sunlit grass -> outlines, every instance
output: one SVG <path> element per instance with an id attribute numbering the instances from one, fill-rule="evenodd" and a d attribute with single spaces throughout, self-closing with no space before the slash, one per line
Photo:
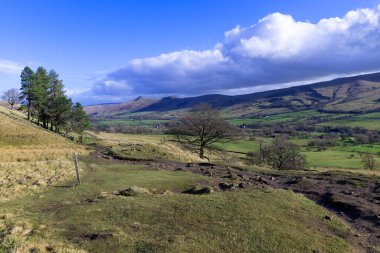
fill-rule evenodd
<path id="1" fill-rule="evenodd" d="M 84 167 L 83 183 L 79 187 L 67 188 L 52 188 L 45 192 L 42 198 L 37 195 L 5 203 L 0 208 L 16 215 L 7 222 L 12 225 L 20 215 L 28 220 L 29 227 L 33 227 L 33 233 L 18 239 L 18 246 L 27 249 L 37 243 L 43 245 L 50 241 L 61 242 L 62 247 L 74 247 L 79 250 L 86 250 L 90 252 L 109 252 L 111 246 L 113 252 L 281 252 L 310 252 L 314 250 L 321 252 L 351 252 L 353 246 L 345 237 L 352 233 L 339 219 L 329 212 L 301 195 L 282 190 L 254 190 L 212 194 L 204 196 L 182 194 L 168 195 L 139 195 L 135 197 L 112 197 L 89 203 L 84 200 L 97 196 L 102 192 L 110 192 L 133 186 L 145 187 L 156 192 L 183 190 L 205 177 L 185 172 L 171 172 L 151 169 L 143 165 L 117 164 L 105 161 L 87 159 L 83 161 L 89 166 Z M 104 231 L 113 235 L 109 238 L 94 240 L 86 239 L 86 235 Z M 334 216 L 332 220 L 323 219 L 325 215 Z M 53 249 L 60 250 L 59 244 Z"/>
<path id="2" fill-rule="evenodd" d="M 74 165 L 71 157 L 73 153 L 84 154 L 88 153 L 85 148 L 68 141 L 62 137 L 39 127 L 25 119 L 25 115 L 19 112 L 10 110 L 0 107 L 0 200 L 4 200 L 18 197 L 28 193 L 38 191 L 52 185 L 57 185 L 74 176 Z"/>

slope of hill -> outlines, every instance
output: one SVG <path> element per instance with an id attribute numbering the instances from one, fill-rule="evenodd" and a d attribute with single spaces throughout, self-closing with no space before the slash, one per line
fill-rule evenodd
<path id="1" fill-rule="evenodd" d="M 0 175 L 0 200 L 16 197 L 28 190 L 34 191 L 61 182 L 69 177 L 74 176 L 72 163 L 69 158 L 73 152 L 83 153 L 85 149 L 70 142 L 59 136 L 45 130 L 27 121 L 22 113 L 9 110 L 0 106 L 0 169 L 2 173 Z"/>
<path id="2" fill-rule="evenodd" d="M 135 160 L 133 164 L 108 157 L 109 152 L 96 151 L 94 155 L 82 158 L 83 178 L 82 184 L 76 187 L 51 187 L 42 193 L 11 201 L 0 201 L 0 211 L 5 214 L 0 217 L 0 232 L 0 252 L 2 242 L 13 242 L 10 248 L 14 252 L 109 252 L 110 246 L 114 252 L 176 252 L 180 251 L 195 252 L 248 252 L 254 250 L 262 252 L 364 252 L 364 247 L 357 242 L 366 235 L 360 233 L 355 240 L 356 232 L 334 214 L 301 195 L 285 190 L 267 188 L 265 179 L 258 185 L 244 186 L 244 189 L 219 190 L 218 185 L 244 179 L 250 181 L 251 177 L 226 177 L 226 172 L 234 174 L 237 168 L 225 167 L 219 178 L 192 173 L 190 168 L 201 172 L 206 163 L 192 164 L 161 160 L 166 158 L 161 153 L 168 144 L 160 137 L 133 136 L 99 133 L 99 148 L 109 147 L 114 151 L 118 151 Z M 4 140 L 0 146 L 0 153 L 13 150 L 17 159 L 12 162 L 5 162 L 12 153 L 0 158 L 0 193 L 0 199 L 11 198 L 25 189 L 35 190 L 42 186 L 58 184 L 67 178 L 74 177 L 72 164 L 67 157 L 79 147 L 26 121 L 20 113 L 0 108 L 0 139 Z M 209 183 L 213 193 L 200 196 L 184 193 L 188 189 L 201 186 Z M 144 147 L 154 143 L 154 150 L 148 150 L 152 158 L 159 154 L 156 159 L 143 160 L 151 157 L 144 155 Z M 141 189 L 134 195 L 120 195 L 125 189 Z M 262 178 L 252 171 L 250 175 L 261 182 Z M 170 159 L 179 159 L 175 155 Z M 268 171 L 275 177 L 274 171 Z M 33 153 L 40 150 L 44 153 Z"/>
<path id="3" fill-rule="evenodd" d="M 356 76 L 336 79 L 331 81 L 323 82 L 300 86 L 236 96 L 214 94 L 195 97 L 178 98 L 176 97 L 166 97 L 159 100 L 144 99 L 144 103 L 135 103 L 141 99 L 134 100 L 127 103 L 110 106 L 90 106 L 85 109 L 91 116 L 95 115 L 101 118 L 126 118 L 133 113 L 144 113 L 146 118 L 150 117 L 157 119 L 168 116 L 166 112 L 187 109 L 199 103 L 207 103 L 217 108 L 224 110 L 225 114 L 232 118 L 247 118 L 259 115 L 269 115 L 287 112 L 312 109 L 316 109 L 328 112 L 340 112 L 351 113 L 372 112 L 380 110 L 380 73 L 376 73 Z M 150 115 L 149 112 L 155 112 Z"/>
<path id="4" fill-rule="evenodd" d="M 84 107 L 87 114 L 94 117 L 99 116 L 106 116 L 104 115 L 112 116 L 116 116 L 127 112 L 139 110 L 149 106 L 159 101 L 157 99 L 153 99 L 145 98 L 141 96 L 137 98 L 128 102 L 119 104 L 110 104 L 96 105 Z"/>

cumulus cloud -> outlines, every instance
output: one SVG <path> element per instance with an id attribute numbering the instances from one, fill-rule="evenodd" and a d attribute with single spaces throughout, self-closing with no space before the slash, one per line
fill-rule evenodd
<path id="1" fill-rule="evenodd" d="M 21 64 L 15 62 L 4 60 L 0 60 L 0 72 L 2 73 L 14 75 L 15 74 L 20 74 L 21 71 L 23 67 Z"/>
<path id="2" fill-rule="evenodd" d="M 91 91 L 91 89 L 87 88 L 76 88 L 72 89 L 68 89 L 66 90 L 66 94 L 71 97 L 73 96 L 74 97 L 85 95 L 87 93 Z"/>
<path id="3" fill-rule="evenodd" d="M 274 13 L 266 16 L 250 27 L 237 27 L 225 33 L 224 43 L 218 43 L 213 49 L 202 51 L 194 51 L 188 50 L 172 52 L 155 57 L 131 60 L 126 66 L 108 74 L 94 85 L 93 90 L 95 94 L 114 96 L 128 96 L 138 94 L 197 94 L 204 93 L 243 90 L 270 85 L 316 79 L 327 76 L 376 71 L 380 70 L 380 5 L 373 9 L 360 9 L 348 12 L 345 16 L 320 20 L 316 23 L 296 21 L 292 16 L 279 13 Z"/>

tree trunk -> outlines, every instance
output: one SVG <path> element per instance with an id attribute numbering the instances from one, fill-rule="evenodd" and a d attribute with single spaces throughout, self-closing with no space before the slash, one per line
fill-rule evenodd
<path id="1" fill-rule="evenodd" d="M 12 103 L 11 106 L 11 110 L 13 110 L 14 105 Z"/>
<path id="2" fill-rule="evenodd" d="M 29 104 L 28 109 L 28 120 L 32 121 L 31 120 L 31 107 Z"/>
<path id="3" fill-rule="evenodd" d="M 201 159 L 204 159 L 204 147 L 202 146 L 200 146 L 199 155 Z"/>

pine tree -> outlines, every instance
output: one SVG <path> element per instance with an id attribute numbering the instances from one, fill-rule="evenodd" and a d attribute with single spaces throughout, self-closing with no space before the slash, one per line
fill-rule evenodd
<path id="1" fill-rule="evenodd" d="M 53 70 L 51 70 L 48 75 L 49 79 L 49 82 L 47 96 L 47 114 L 50 121 L 50 128 L 53 132 L 54 128 L 56 132 L 59 132 L 59 127 L 64 124 L 64 119 L 69 117 L 70 111 L 72 106 L 72 102 L 66 97 L 62 80 L 59 79 L 59 75 Z"/>
<path id="2" fill-rule="evenodd" d="M 59 78 L 59 75 L 52 69 L 48 74 L 45 68 L 41 67 L 38 68 L 35 73 L 29 67 L 25 67 L 21 74 L 21 96 L 22 102 L 28 109 L 28 119 L 31 120 L 33 116 L 37 116 L 38 120 L 38 123 L 42 122 L 45 128 L 49 128 L 50 124 L 50 130 L 58 132 L 64 127 L 67 133 L 71 131 L 80 134 L 89 127 L 89 121 L 88 117 L 80 103 L 73 104 L 72 100 L 66 96 L 63 83 Z"/>
<path id="3" fill-rule="evenodd" d="M 49 120 L 49 116 L 47 112 L 48 104 L 48 97 L 49 81 L 49 77 L 45 68 L 41 67 L 39 67 L 36 72 L 35 75 L 35 84 L 33 92 L 34 92 L 36 99 L 36 104 L 35 106 L 38 113 L 38 118 L 39 122 L 42 122 L 44 127 L 48 129 Z"/>
<path id="4" fill-rule="evenodd" d="M 72 111 L 70 123 L 70 127 L 73 132 L 81 134 L 89 127 L 89 120 L 88 116 L 84 110 L 82 105 L 80 103 L 77 103 L 72 107 Z"/>
<path id="5" fill-rule="evenodd" d="M 20 99 L 22 100 L 22 104 L 26 106 L 28 109 L 28 120 L 32 119 L 33 108 L 33 104 L 36 99 L 35 97 L 34 90 L 34 83 L 35 75 L 32 69 L 27 66 L 22 70 L 21 77 L 21 94 Z"/>

